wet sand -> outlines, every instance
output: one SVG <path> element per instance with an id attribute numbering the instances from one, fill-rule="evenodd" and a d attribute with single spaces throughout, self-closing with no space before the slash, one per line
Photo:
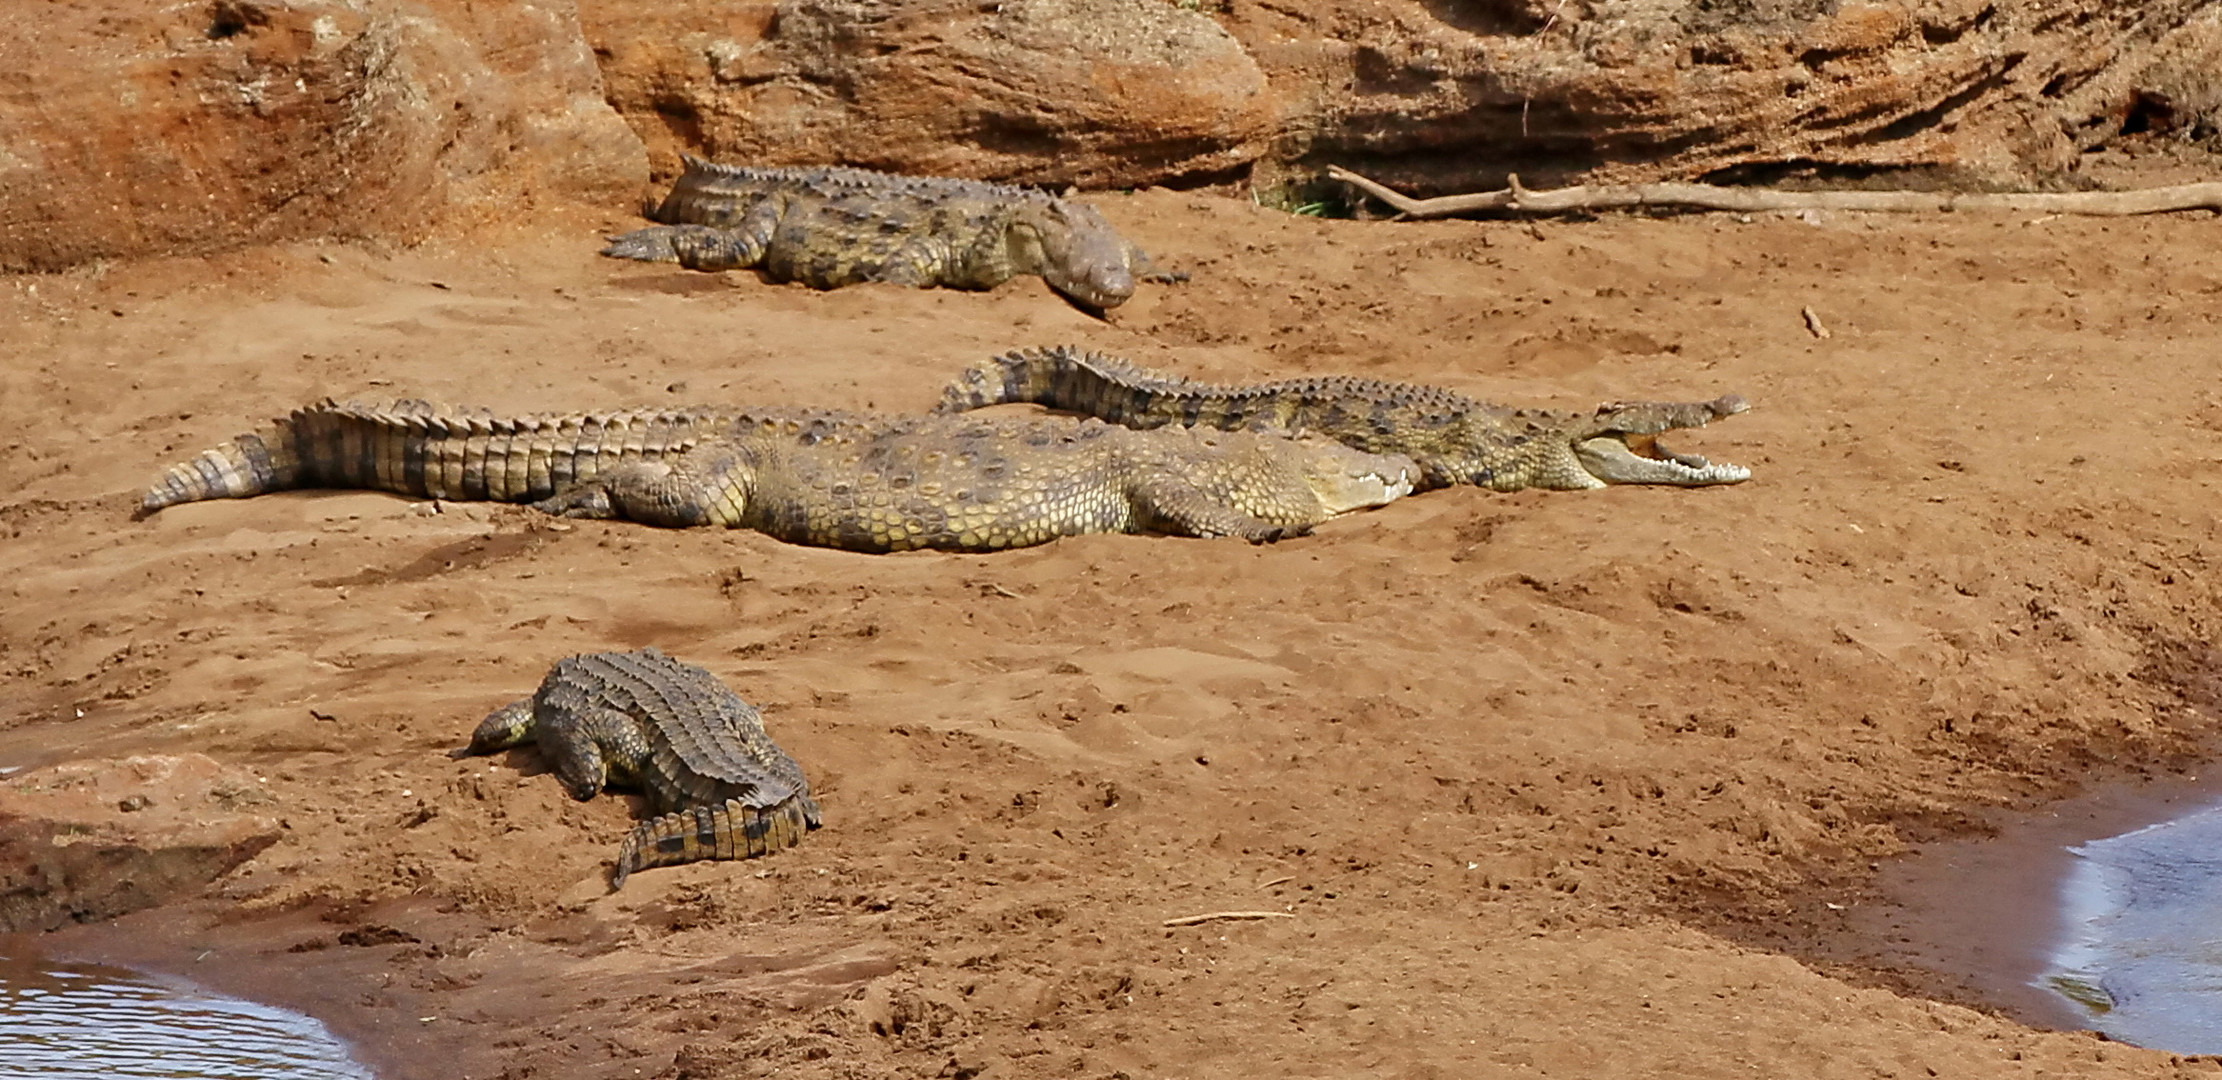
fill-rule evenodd
<path id="1" fill-rule="evenodd" d="M 1959 992 L 2033 1025 L 2069 1030 L 2089 1027 L 2088 1013 L 2040 983 L 2067 928 L 2061 891 L 2078 858 L 2069 848 L 2180 816 L 2222 800 L 2222 772 L 2130 784 L 2116 783 L 2031 811 L 1991 815 L 1994 837 L 1934 842 L 1884 866 L 1876 881 L 1877 897 L 1844 913 L 1845 945 L 1862 948 L 1894 965 L 1911 965 L 1960 984 Z"/>

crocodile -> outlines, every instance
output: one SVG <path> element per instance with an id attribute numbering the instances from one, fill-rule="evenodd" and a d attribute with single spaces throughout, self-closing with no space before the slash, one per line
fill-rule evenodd
<path id="1" fill-rule="evenodd" d="M 1091 206 L 1026 188 L 953 178 L 905 176 L 851 168 L 758 168 L 717 164 L 689 156 L 669 195 L 645 214 L 660 224 L 612 238 L 604 256 L 677 263 L 699 271 L 758 267 L 771 279 L 830 289 L 865 282 L 987 290 L 1023 273 L 1038 275 L 1059 292 L 1090 309 L 1108 309 L 1128 301 L 1140 280 L 1175 281 L 1182 276 L 1161 271 Z"/>
<path id="2" fill-rule="evenodd" d="M 822 820 L 799 764 L 769 739 L 759 712 L 704 668 L 682 663 L 651 647 L 636 651 L 583 654 L 557 661 L 533 695 L 493 711 L 477 726 L 468 745 L 449 754 L 458 759 L 534 743 L 571 798 L 589 801 L 608 785 L 633 786 L 646 797 L 652 817 L 634 826 L 621 846 L 609 886 L 614 893 L 635 870 L 703 860 L 750 858 L 795 845 Z"/>
<path id="3" fill-rule="evenodd" d="M 177 503 L 303 488 L 367 488 L 435 499 L 525 502 L 546 513 L 675 527 L 709 525 L 751 528 L 788 542 L 869 552 L 912 550 L 994 551 L 1085 533 L 1150 531 L 1195 537 L 1236 536 L 1259 543 L 1299 534 L 1334 515 L 1387 503 L 1409 492 L 1419 472 L 1409 458 L 1356 451 L 1329 440 L 1248 433 L 1142 431 L 1071 417 L 878 416 L 793 407 L 756 410 L 703 407 L 512 417 L 405 400 L 381 407 L 325 400 L 169 468 L 141 499 L 140 518 Z"/>
<path id="4" fill-rule="evenodd" d="M 1247 385 L 1215 385 L 1150 371 L 1124 359 L 1064 346 L 1012 351 L 965 370 L 946 390 L 936 413 L 951 414 L 1000 403 L 1030 402 L 1135 428 L 1192 427 L 1324 435 L 1366 452 L 1407 455 L 1419 465 L 1421 490 L 1471 483 L 1503 492 L 1523 489 L 1580 490 L 1619 484 L 1702 486 L 1741 483 L 1751 476 L 1748 468 L 1666 450 L 1655 438 L 1661 432 L 1696 427 L 1749 409 L 1746 399 L 1733 393 L 1705 402 L 1608 403 L 1587 412 L 1497 406 L 1431 386 L 1329 376 Z"/>

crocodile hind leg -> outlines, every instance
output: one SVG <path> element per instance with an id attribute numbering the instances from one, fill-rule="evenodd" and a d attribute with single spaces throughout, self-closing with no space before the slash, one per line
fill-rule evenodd
<path id="1" fill-rule="evenodd" d="M 605 470 L 590 481 L 572 486 L 532 505 L 543 512 L 570 517 L 623 520 L 665 527 L 687 527 L 717 524 L 732 527 L 743 525 L 749 489 L 746 464 L 733 449 L 713 443 L 701 445 L 673 460 L 633 462 Z"/>
<path id="2" fill-rule="evenodd" d="M 1309 533 L 1310 525 L 1278 524 L 1250 515 L 1214 498 L 1192 484 L 1176 478 L 1159 478 L 1141 483 L 1134 496 L 1135 518 L 1144 526 L 1173 535 L 1208 538 L 1226 536 L 1239 537 L 1254 543 L 1264 543 Z"/>
<path id="3" fill-rule="evenodd" d="M 701 270 L 739 269 L 757 265 L 763 257 L 764 245 L 742 231 L 688 224 L 649 227 L 615 237 L 600 253 L 606 256 L 654 262 L 675 262 L 690 269 Z"/>
<path id="4" fill-rule="evenodd" d="M 700 224 L 659 225 L 634 231 L 611 239 L 602 255 L 643 261 L 676 262 L 690 269 L 709 271 L 755 267 L 763 262 L 785 207 L 780 201 L 767 199 L 754 206 L 729 228 Z"/>

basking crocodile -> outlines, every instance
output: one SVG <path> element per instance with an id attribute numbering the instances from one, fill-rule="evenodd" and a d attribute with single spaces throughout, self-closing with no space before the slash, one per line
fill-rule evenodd
<path id="1" fill-rule="evenodd" d="M 1299 534 L 1337 514 L 1386 503 L 1410 491 L 1418 472 L 1409 458 L 1360 452 L 1333 442 L 1247 433 L 1145 432 L 1076 418 L 887 417 L 804 409 L 675 409 L 510 418 L 407 401 L 379 408 L 325 401 L 172 467 L 142 498 L 141 516 L 177 503 L 300 488 L 367 488 L 440 499 L 527 502 L 548 513 L 668 526 L 720 525 L 755 529 L 789 542 L 872 552 L 920 549 L 987 551 L 1032 545 L 1080 533 L 1154 531 L 1191 536 L 1239 536 L 1257 543 Z"/>
<path id="2" fill-rule="evenodd" d="M 720 165 L 689 156 L 670 194 L 646 216 L 663 224 L 615 237 L 602 254 L 711 270 L 759 267 L 772 278 L 827 289 L 871 281 L 989 290 L 1017 275 L 1033 274 L 1080 304 L 1099 309 L 1114 307 L 1132 297 L 1136 280 L 1178 280 L 1160 271 L 1093 207 L 1029 189 L 963 179 L 903 176 L 849 168 L 756 168 Z"/>
<path id="3" fill-rule="evenodd" d="M 936 412 L 948 414 L 1004 402 L 1032 402 L 1141 429 L 1175 426 L 1325 435 L 1367 452 L 1408 455 L 1420 465 L 1422 489 L 1469 483 L 1504 491 L 1531 488 L 1577 490 L 1616 484 L 1719 485 L 1749 479 L 1748 468 L 1669 451 L 1654 439 L 1660 432 L 1696 427 L 1749 408 L 1740 394 L 1694 403 L 1637 402 L 1602 405 L 1590 412 L 1506 408 L 1434 387 L 1331 376 L 1240 386 L 1213 385 L 1153 372 L 1125 360 L 1069 347 L 1012 351 L 969 369 L 948 387 Z"/>
<path id="4" fill-rule="evenodd" d="M 498 709 L 478 725 L 467 747 L 451 752 L 454 758 L 491 753 L 533 742 L 573 799 L 590 800 L 609 783 L 634 787 L 644 793 L 653 817 L 637 825 L 622 844 L 610 884 L 613 892 L 636 870 L 702 860 L 750 858 L 793 845 L 822 821 L 798 763 L 770 740 L 759 713 L 705 669 L 679 662 L 652 647 L 633 652 L 609 652 L 572 656 L 555 663 L 534 695 Z"/>

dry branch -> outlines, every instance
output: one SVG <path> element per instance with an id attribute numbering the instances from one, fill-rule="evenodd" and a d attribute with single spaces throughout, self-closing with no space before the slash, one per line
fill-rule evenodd
<path id="1" fill-rule="evenodd" d="M 1166 927 L 1188 926 L 1215 920 L 1252 920 L 1276 918 L 1295 918 L 1291 913 L 1271 911 L 1220 911 L 1174 918 L 1165 920 L 1162 925 Z"/>
<path id="2" fill-rule="evenodd" d="M 1505 190 L 1417 200 L 1338 166 L 1327 167 L 1328 177 L 1349 183 L 1410 218 L 1436 218 L 1483 211 L 1543 214 L 1643 207 L 1668 207 L 1737 212 L 1832 210 L 1895 212 L 1937 212 L 1959 210 L 1998 210 L 2058 214 L 2122 216 L 2196 209 L 2222 210 L 2222 181 L 2118 192 L 2018 193 L 1959 193 L 1895 191 L 1787 191 L 1674 182 L 1607 186 L 1580 186 L 1540 192 L 1526 189 L 1513 174 Z"/>

